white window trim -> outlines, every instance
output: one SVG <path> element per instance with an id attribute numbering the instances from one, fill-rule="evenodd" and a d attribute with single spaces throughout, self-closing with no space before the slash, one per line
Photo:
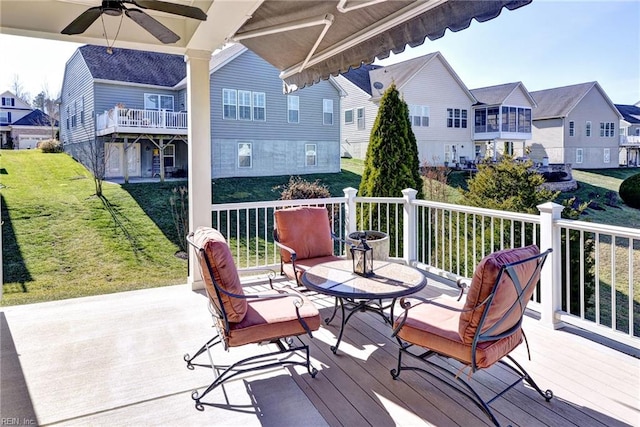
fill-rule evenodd
<path id="1" fill-rule="evenodd" d="M 156 93 L 144 93 L 144 109 L 152 111 L 163 111 L 161 110 L 170 111 L 175 111 L 175 99 L 173 95 L 162 94 Z M 170 99 L 171 101 L 171 108 L 163 108 L 163 98 Z M 149 104 L 151 98 L 156 98 L 158 108 L 153 108 L 153 106 Z"/>
<path id="2" fill-rule="evenodd" d="M 174 144 L 168 144 L 164 149 L 163 157 L 165 165 L 164 164 L 165 168 L 168 167 L 175 167 L 176 164 L 175 159 L 175 152 L 176 148 Z M 171 165 L 167 165 L 167 159 L 171 158 Z"/>
<path id="3" fill-rule="evenodd" d="M 591 137 L 592 133 L 592 122 L 590 121 L 586 121 L 585 126 L 585 136 L 587 137 Z"/>
<path id="4" fill-rule="evenodd" d="M 237 90 L 237 116 L 238 120 L 251 121 L 253 117 L 252 104 L 252 92 L 244 90 Z M 241 108 L 248 108 L 249 113 L 247 117 L 242 117 Z M 244 103 L 245 100 L 248 100 L 248 103 Z"/>
<path id="5" fill-rule="evenodd" d="M 610 148 L 604 148 L 603 151 L 603 162 L 608 164 L 609 163 L 610 163 L 611 156 L 610 151 L 611 151 Z"/>
<path id="6" fill-rule="evenodd" d="M 315 167 L 318 165 L 317 144 L 305 144 L 305 166 L 308 167 Z M 312 164 L 309 162 L 310 152 L 312 152 L 314 161 Z"/>
<path id="7" fill-rule="evenodd" d="M 575 137 L 575 122 L 573 121 L 569 121 L 569 136 L 571 137 Z"/>
<path id="8" fill-rule="evenodd" d="M 584 160 L 583 155 L 583 149 L 581 148 L 577 148 L 576 151 L 576 164 L 582 164 Z"/>
<path id="9" fill-rule="evenodd" d="M 358 107 L 356 111 L 357 130 L 364 130 L 365 128 L 365 109 L 364 107 Z M 360 111 L 362 114 L 362 116 L 360 116 Z"/>
<path id="10" fill-rule="evenodd" d="M 323 125 L 327 125 L 328 126 L 333 125 L 334 122 L 333 101 L 332 99 L 323 99 Z M 325 119 L 330 113 L 330 122 L 329 122 Z"/>
<path id="11" fill-rule="evenodd" d="M 252 92 L 252 116 L 254 121 L 266 121 L 266 93 L 264 92 Z M 263 114 L 264 118 L 260 119 L 261 118 L 256 118 L 255 109 L 259 108 L 263 110 L 264 112 Z M 257 96 L 261 98 L 262 100 L 261 105 L 257 105 L 258 103 L 256 98 Z"/>
<path id="12" fill-rule="evenodd" d="M 354 122 L 354 109 L 345 109 L 344 112 L 344 124 L 353 124 Z M 350 112 L 351 114 L 351 120 L 349 121 L 347 121 L 347 113 Z"/>
<path id="13" fill-rule="evenodd" d="M 233 89 L 229 89 L 223 88 L 222 99 L 222 116 L 223 120 L 237 120 L 238 115 L 237 100 L 237 90 Z M 225 109 L 226 105 L 235 107 L 235 114 L 233 115 L 226 116 Z M 232 99 L 233 103 L 229 103 L 225 102 L 225 96 L 226 92 L 233 95 Z"/>
<path id="14" fill-rule="evenodd" d="M 288 123 L 300 123 L 300 112 L 299 97 L 295 95 L 287 95 L 287 119 Z M 293 111 L 297 111 L 297 121 L 293 121 L 292 122 L 290 112 Z M 294 101 L 295 100 L 296 105 L 292 105 L 292 101 Z M 291 108 L 294 107 L 296 108 Z"/>
<path id="15" fill-rule="evenodd" d="M 251 169 L 253 165 L 252 144 L 251 142 L 245 141 L 241 141 L 243 142 L 238 142 L 237 151 L 237 165 L 239 169 Z M 240 159 L 241 157 L 241 153 L 243 157 L 248 157 L 249 159 L 249 165 L 247 166 L 242 166 L 241 163 Z M 242 154 L 241 152 L 243 148 L 242 145 L 246 145 L 248 149 L 248 153 L 246 154 Z"/>

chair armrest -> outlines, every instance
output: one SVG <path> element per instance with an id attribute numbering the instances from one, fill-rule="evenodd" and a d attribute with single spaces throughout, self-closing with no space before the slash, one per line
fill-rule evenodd
<path id="1" fill-rule="evenodd" d="M 295 261 L 297 257 L 295 250 L 283 244 L 276 240 L 274 240 L 274 242 L 276 245 L 276 246 L 289 252 L 291 256 L 292 261 Z"/>
<path id="2" fill-rule="evenodd" d="M 460 301 L 462 298 L 466 289 L 470 287 L 472 279 L 468 278 L 459 278 L 456 283 L 457 287 L 461 290 L 460 291 L 457 301 Z"/>

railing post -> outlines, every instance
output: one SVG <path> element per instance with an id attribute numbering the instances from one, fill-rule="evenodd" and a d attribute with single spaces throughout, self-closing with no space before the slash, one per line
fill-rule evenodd
<path id="1" fill-rule="evenodd" d="M 561 241 L 560 230 L 553 226 L 555 221 L 561 218 L 561 214 L 564 208 L 560 205 L 552 202 L 548 202 L 537 206 L 540 213 L 540 248 L 542 251 L 552 248 L 553 252 L 548 256 L 541 272 L 540 282 L 541 292 L 541 323 L 545 326 L 555 329 L 561 327 L 561 322 L 556 318 L 555 313 L 561 309 Z"/>
<path id="2" fill-rule="evenodd" d="M 357 195 L 357 189 L 350 187 L 343 189 L 344 194 L 346 198 L 345 209 L 345 238 L 351 233 L 357 231 L 357 226 L 356 209 L 355 198 Z"/>
<path id="3" fill-rule="evenodd" d="M 403 209 L 403 259 L 408 266 L 409 264 L 417 259 L 417 247 L 416 243 L 417 235 L 417 229 L 414 202 L 417 194 L 417 190 L 409 188 L 402 191 L 404 200 Z"/>

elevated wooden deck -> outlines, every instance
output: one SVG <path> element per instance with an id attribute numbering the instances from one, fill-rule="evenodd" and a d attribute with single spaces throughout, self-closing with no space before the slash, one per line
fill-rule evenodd
<path id="1" fill-rule="evenodd" d="M 390 337 L 390 328 L 375 314 L 357 313 L 350 321 L 336 356 L 330 351 L 338 331 L 339 317 L 319 330 L 310 341 L 313 362 L 320 373 L 313 379 L 304 369 L 281 368 L 233 380 L 208 395 L 205 401 L 218 404 L 199 413 L 194 407 L 190 391 L 208 386 L 214 374 L 206 368 L 186 369 L 182 354 L 194 351 L 214 334 L 204 296 L 182 285 L 55 302 L 3 308 L 0 312 L 0 412 L 2 419 L 42 425 L 217 425 L 310 426 L 413 425 L 464 426 L 488 424 L 488 419 L 473 404 L 446 384 L 414 372 L 405 372 L 395 381 L 388 372 L 396 365 L 397 344 Z M 640 358 L 610 348 L 567 330 L 551 330 L 541 327 L 533 317 L 525 318 L 525 327 L 533 357 L 528 362 L 524 345 L 515 350 L 519 360 L 543 389 L 552 389 L 556 397 L 547 403 L 531 388 L 519 384 L 492 405 L 502 423 L 523 426 L 607 426 L 640 425 Z M 492 389 L 511 375 L 504 368 L 496 367 L 473 376 Z M 220 364 L 260 350 L 257 345 L 225 352 L 215 349 L 215 362 Z M 311 294 L 324 317 L 331 312 L 332 299 Z M 447 293 L 447 288 L 431 280 L 426 294 Z"/>

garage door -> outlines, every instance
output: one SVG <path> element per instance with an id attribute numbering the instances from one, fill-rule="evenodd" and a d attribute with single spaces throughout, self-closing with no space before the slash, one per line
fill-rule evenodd
<path id="1" fill-rule="evenodd" d="M 36 149 L 38 142 L 44 140 L 51 138 L 47 136 L 27 135 L 20 135 L 19 140 L 18 149 Z"/>

